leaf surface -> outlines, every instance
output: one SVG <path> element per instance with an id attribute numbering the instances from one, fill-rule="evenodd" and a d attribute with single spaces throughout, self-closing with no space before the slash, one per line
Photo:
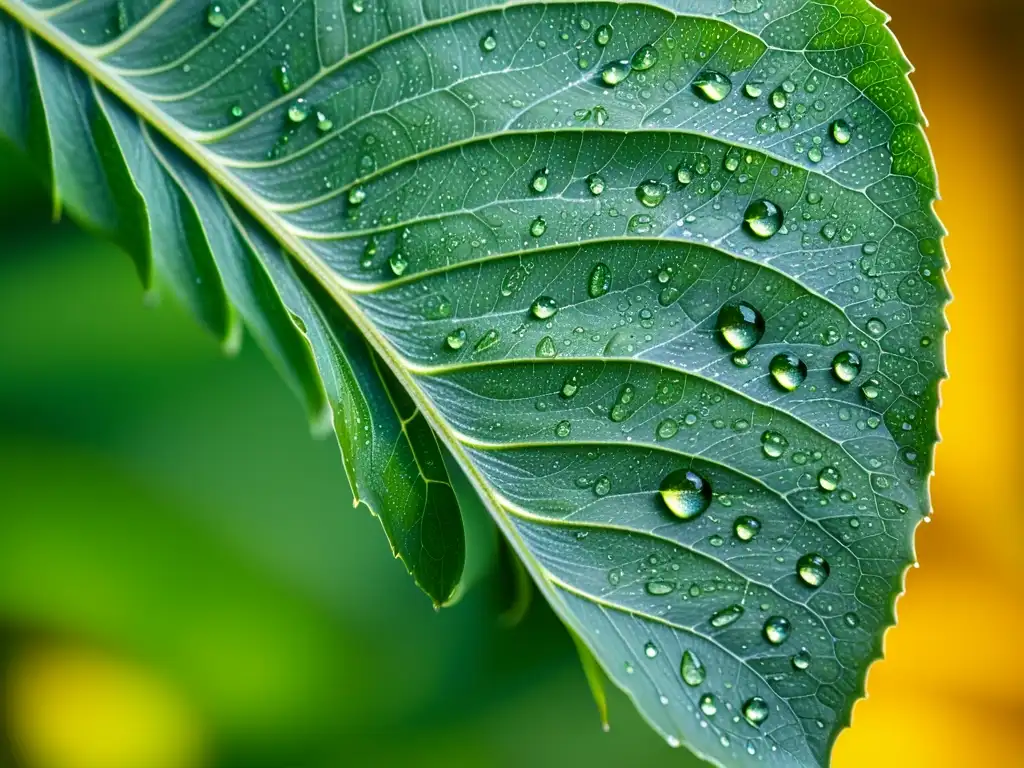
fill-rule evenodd
<path id="1" fill-rule="evenodd" d="M 381 517 L 393 547 L 437 604 L 453 595 L 464 561 L 463 529 L 437 440 L 451 449 L 554 610 L 661 734 L 720 764 L 824 765 L 892 622 L 917 523 L 927 511 L 947 295 L 933 168 L 906 63 L 880 12 L 864 0 L 666 0 L 637 3 L 510 3 L 382 0 L 221 3 L 77 0 L 61 5 L 0 0 L 6 12 L 0 38 L 0 131 L 35 158 L 69 212 L 135 253 L 143 277 L 155 270 L 213 332 L 230 341 L 236 310 L 315 415 L 329 403 L 350 481 Z"/>

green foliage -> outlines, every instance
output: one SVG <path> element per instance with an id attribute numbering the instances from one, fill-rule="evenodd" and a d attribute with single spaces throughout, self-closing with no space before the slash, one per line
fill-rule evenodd
<path id="1" fill-rule="evenodd" d="M 721 764 L 823 765 L 880 649 L 912 550 L 913 529 L 927 509 L 946 300 L 935 179 L 905 61 L 878 11 L 863 0 L 703 0 L 626 5 L 357 2 L 344 5 L 127 1 L 61 5 L 0 0 L 0 131 L 44 171 L 59 205 L 133 254 L 144 281 L 164 285 L 230 348 L 238 338 L 238 314 L 301 398 L 316 425 L 330 412 L 354 493 L 379 515 L 393 549 L 436 605 L 451 601 L 461 583 L 465 552 L 460 506 L 444 461 L 446 449 L 469 478 L 537 585 L 578 641 L 594 691 L 601 691 L 593 658 L 667 739 Z"/>

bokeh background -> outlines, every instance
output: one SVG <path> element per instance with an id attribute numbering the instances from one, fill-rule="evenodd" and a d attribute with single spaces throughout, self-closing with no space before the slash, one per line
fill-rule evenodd
<path id="1" fill-rule="evenodd" d="M 334 442 L 311 440 L 299 406 L 251 343 L 231 361 L 171 301 L 145 302 L 127 256 L 65 223 L 50 223 L 46 198 L 6 148 L 0 148 L 0 765 L 22 768 L 324 768 L 343 765 L 544 766 L 698 765 L 684 750 L 672 751 L 644 725 L 621 694 L 610 697 L 612 731 L 604 735 L 569 639 L 542 601 L 511 629 L 497 620 L 510 596 L 492 572 L 455 607 L 436 614 L 389 552 L 379 526 L 363 508 L 353 511 Z M 911 60 L 940 172 L 954 302 L 950 309 L 949 382 L 944 385 L 933 522 L 918 529 L 919 560 L 897 609 L 902 623 L 887 636 L 886 660 L 872 667 L 865 699 L 836 746 L 836 766 L 909 766 L 1021 765 L 1018 730 L 1024 717 L 1022 496 L 1014 487 L 1022 467 L 1019 331 L 1024 256 L 1022 242 L 1019 78 L 1024 47 L 1024 2 L 1016 0 L 883 0 Z"/>

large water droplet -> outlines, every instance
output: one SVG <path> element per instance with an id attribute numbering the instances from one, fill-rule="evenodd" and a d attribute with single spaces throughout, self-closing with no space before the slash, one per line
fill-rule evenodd
<path id="1" fill-rule="evenodd" d="M 613 87 L 621 83 L 629 76 L 631 69 L 630 61 L 622 60 L 609 63 L 603 68 L 600 74 L 601 81 L 605 86 Z"/>
<path id="2" fill-rule="evenodd" d="M 639 71 L 644 71 L 650 69 L 657 62 L 658 56 L 657 51 L 653 46 L 648 44 L 643 46 L 634 53 L 630 62 L 633 69 Z"/>
<path id="3" fill-rule="evenodd" d="M 683 680 L 688 686 L 693 687 L 701 685 L 704 681 L 706 677 L 706 671 L 704 665 L 697 656 L 687 649 L 682 656 L 680 667 L 680 673 Z"/>
<path id="4" fill-rule="evenodd" d="M 611 286 L 611 271 L 609 267 L 602 262 L 598 262 L 593 268 L 588 279 L 588 293 L 591 298 L 598 298 L 608 293 Z"/>
<path id="5" fill-rule="evenodd" d="M 705 716 L 710 717 L 715 715 L 717 711 L 717 703 L 713 694 L 707 693 L 702 695 L 699 701 L 699 705 L 702 712 Z"/>
<path id="6" fill-rule="evenodd" d="M 733 86 L 731 80 L 724 74 L 708 70 L 699 74 L 693 81 L 693 88 L 696 93 L 707 101 L 714 103 L 720 102 L 730 94 Z"/>
<path id="7" fill-rule="evenodd" d="M 745 302 L 725 304 L 720 310 L 717 320 L 717 329 L 724 341 L 733 349 L 737 351 L 745 351 L 751 349 L 761 340 L 766 328 L 765 320 L 758 310 Z"/>
<path id="8" fill-rule="evenodd" d="M 215 29 L 220 29 L 227 23 L 228 17 L 222 5 L 218 3 L 213 3 L 208 6 L 206 18 L 208 24 Z"/>
<path id="9" fill-rule="evenodd" d="M 807 585 L 814 588 L 820 587 L 826 580 L 830 573 L 830 567 L 827 561 L 820 554 L 814 553 L 807 553 L 798 559 L 796 567 L 797 574 L 802 581 Z"/>
<path id="10" fill-rule="evenodd" d="M 829 466 L 822 469 L 818 476 L 818 484 L 821 489 L 828 492 L 832 492 L 837 489 L 841 480 L 841 474 L 835 467 Z"/>
<path id="11" fill-rule="evenodd" d="M 770 373 L 779 386 L 788 391 L 794 391 L 804 382 L 807 376 L 807 368 L 805 363 L 796 356 L 790 353 L 780 353 L 771 360 L 769 367 Z"/>
<path id="12" fill-rule="evenodd" d="M 530 310 L 532 315 L 537 319 L 544 320 L 554 317 L 558 311 L 558 305 L 555 299 L 549 296 L 539 296 L 532 304 Z"/>
<path id="13" fill-rule="evenodd" d="M 496 49 L 497 42 L 494 30 L 490 30 L 480 39 L 480 48 L 485 52 L 490 52 Z"/>
<path id="14" fill-rule="evenodd" d="M 774 645 L 780 645 L 788 638 L 791 632 L 791 623 L 785 617 L 779 616 L 773 616 L 768 619 L 763 628 L 763 633 L 768 642 Z"/>
<path id="15" fill-rule="evenodd" d="M 768 718 L 769 714 L 769 708 L 766 702 L 762 698 L 755 696 L 746 701 L 742 707 L 742 712 L 744 717 L 751 725 L 758 726 Z"/>
<path id="16" fill-rule="evenodd" d="M 637 197 L 642 204 L 649 208 L 654 208 L 661 204 L 664 200 L 668 192 L 668 186 L 656 180 L 646 180 L 639 185 L 636 190 Z"/>
<path id="17" fill-rule="evenodd" d="M 832 369 L 836 378 L 845 383 L 850 383 L 858 376 L 861 370 L 862 364 L 861 358 L 855 353 L 851 351 L 842 351 L 833 360 L 832 365 Z"/>
<path id="18" fill-rule="evenodd" d="M 670 473 L 665 477 L 660 486 L 659 492 L 663 502 L 673 515 L 682 520 L 691 520 L 701 515 L 710 505 L 712 498 L 712 490 L 710 485 L 704 478 L 692 471 L 680 469 Z"/>
<path id="19" fill-rule="evenodd" d="M 744 516 L 737 518 L 734 522 L 734 535 L 742 541 L 747 542 L 755 538 L 761 528 L 761 523 L 757 518 L 750 516 Z"/>
<path id="20" fill-rule="evenodd" d="M 763 452 L 768 458 L 777 459 L 783 456 L 788 445 L 788 440 L 780 432 L 769 430 L 763 433 L 761 439 Z"/>
<path id="21" fill-rule="evenodd" d="M 836 143 L 842 145 L 848 144 L 852 138 L 852 130 L 849 124 L 844 119 L 840 119 L 833 122 L 831 129 L 833 138 Z"/>
<path id="22" fill-rule="evenodd" d="M 736 604 L 727 607 L 716 612 L 710 617 L 709 622 L 716 629 L 725 627 L 733 623 L 741 617 L 744 611 L 743 606 Z"/>
<path id="23" fill-rule="evenodd" d="M 763 199 L 752 202 L 747 208 L 744 215 L 744 223 L 749 232 L 759 239 L 768 239 L 777 233 L 783 224 L 784 218 L 781 209 L 769 200 Z"/>

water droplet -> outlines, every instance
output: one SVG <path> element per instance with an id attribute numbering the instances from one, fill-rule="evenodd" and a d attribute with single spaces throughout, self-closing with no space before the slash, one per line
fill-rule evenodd
<path id="1" fill-rule="evenodd" d="M 763 86 L 761 83 L 749 82 L 744 85 L 744 92 L 747 97 L 754 99 L 759 98 L 763 93 Z"/>
<path id="2" fill-rule="evenodd" d="M 231 107 L 230 113 L 231 117 L 235 119 L 239 119 L 244 116 L 244 112 L 241 106 L 237 104 Z"/>
<path id="3" fill-rule="evenodd" d="M 716 700 L 713 694 L 707 693 L 702 695 L 699 701 L 699 705 L 702 712 L 705 716 L 710 717 L 714 716 L 717 711 L 717 705 Z"/>
<path id="4" fill-rule="evenodd" d="M 656 431 L 659 439 L 666 440 L 670 439 L 676 435 L 679 429 L 678 424 L 674 419 L 669 418 L 662 421 L 658 426 Z"/>
<path id="5" fill-rule="evenodd" d="M 324 133 L 330 131 L 333 127 L 333 121 L 322 111 L 318 110 L 316 113 L 316 127 L 319 132 Z"/>
<path id="6" fill-rule="evenodd" d="M 590 193 L 594 196 L 599 196 L 605 191 L 605 180 L 599 175 L 593 174 L 588 177 L 587 181 Z"/>
<path id="7" fill-rule="evenodd" d="M 779 386 L 788 391 L 794 391 L 805 381 L 808 371 L 804 362 L 791 353 L 780 353 L 771 360 L 769 367 L 770 373 Z"/>
<path id="8" fill-rule="evenodd" d="M 402 276 L 408 267 L 408 262 L 403 253 L 401 252 L 396 252 L 389 257 L 389 265 L 392 272 L 395 276 Z"/>
<path id="9" fill-rule="evenodd" d="M 860 620 L 857 614 L 852 612 L 844 614 L 844 621 L 849 627 L 854 628 L 858 626 L 860 622 Z"/>
<path id="10" fill-rule="evenodd" d="M 602 47 L 607 45 L 610 41 L 612 37 L 613 31 L 611 26 L 605 24 L 599 26 L 595 32 L 595 44 Z"/>
<path id="11" fill-rule="evenodd" d="M 598 298 L 608 293 L 611 287 L 611 271 L 609 267 L 602 262 L 598 262 L 593 268 L 588 279 L 588 293 L 591 298 Z"/>
<path id="12" fill-rule="evenodd" d="M 731 80 L 723 74 L 709 70 L 699 74 L 693 81 L 693 89 L 699 96 L 712 103 L 718 103 L 725 99 L 731 92 L 733 86 Z"/>
<path id="13" fill-rule="evenodd" d="M 861 387 L 861 392 L 864 398 L 869 401 L 875 400 L 881 393 L 881 382 L 876 378 L 870 378 Z"/>
<path id="14" fill-rule="evenodd" d="M 882 336 L 886 330 L 886 326 L 884 322 L 877 318 L 871 318 L 866 325 L 867 331 L 876 338 Z"/>
<path id="15" fill-rule="evenodd" d="M 816 164 L 822 162 L 823 158 L 823 153 L 821 148 L 815 146 L 809 149 L 807 155 L 809 161 Z"/>
<path id="16" fill-rule="evenodd" d="M 208 24 L 215 29 L 220 29 L 227 23 L 228 17 L 222 6 L 218 2 L 208 5 L 206 19 Z"/>
<path id="17" fill-rule="evenodd" d="M 689 687 L 695 687 L 702 684 L 706 677 L 706 670 L 703 664 L 697 656 L 687 649 L 682 656 L 680 667 L 680 673 L 683 680 Z"/>
<path id="18" fill-rule="evenodd" d="M 788 446 L 788 440 L 780 432 L 770 430 L 764 432 L 761 439 L 763 452 L 768 458 L 777 459 L 781 457 Z"/>
<path id="19" fill-rule="evenodd" d="M 359 14 L 363 13 L 365 9 L 365 3 L 361 0 L 354 0 L 351 4 L 351 8 L 354 13 Z"/>
<path id="20" fill-rule="evenodd" d="M 802 581 L 807 585 L 814 588 L 820 587 L 826 580 L 830 573 L 830 567 L 827 561 L 820 554 L 814 553 L 809 553 L 800 557 L 797 562 L 796 568 L 797 574 Z"/>
<path id="21" fill-rule="evenodd" d="M 807 669 L 809 667 L 811 660 L 811 656 L 807 651 L 802 649 L 793 656 L 791 658 L 791 663 L 794 669 L 802 671 Z"/>
<path id="22" fill-rule="evenodd" d="M 359 206 L 366 200 L 366 192 L 360 187 L 354 187 L 348 192 L 347 199 L 350 206 Z"/>
<path id="23" fill-rule="evenodd" d="M 788 98 L 785 92 L 780 89 L 776 89 L 771 96 L 771 103 L 774 108 L 778 110 L 785 109 L 788 103 Z"/>
<path id="24" fill-rule="evenodd" d="M 675 589 L 675 585 L 670 582 L 658 580 L 650 580 L 645 585 L 645 589 L 647 593 L 653 596 L 663 596 L 672 593 Z"/>
<path id="25" fill-rule="evenodd" d="M 639 185 L 636 190 L 636 194 L 639 201 L 645 206 L 649 208 L 654 208 L 661 204 L 664 200 L 668 192 L 668 186 L 656 180 L 646 180 Z"/>
<path id="26" fill-rule="evenodd" d="M 549 168 L 542 168 L 535 173 L 531 181 L 530 186 L 533 191 L 537 193 L 542 193 L 546 191 L 548 187 Z"/>
<path id="27" fill-rule="evenodd" d="M 613 87 L 621 83 L 629 76 L 631 69 L 630 61 L 622 60 L 609 63 L 603 68 L 600 74 L 600 77 L 603 84 L 609 87 Z"/>
<path id="28" fill-rule="evenodd" d="M 604 126 L 608 119 L 608 113 L 605 107 L 599 105 L 594 108 L 594 118 L 598 126 L 600 127 Z"/>
<path id="29" fill-rule="evenodd" d="M 770 201 L 763 199 L 751 203 L 746 210 L 744 216 L 744 222 L 749 232 L 759 239 L 768 239 L 777 233 L 782 226 L 784 220 L 783 213 L 780 208 Z"/>
<path id="30" fill-rule="evenodd" d="M 500 341 L 500 332 L 496 329 L 489 329 L 476 343 L 473 349 L 477 352 L 483 352 L 495 346 Z"/>
<path id="31" fill-rule="evenodd" d="M 691 520 L 701 515 L 710 505 L 712 498 L 712 490 L 710 485 L 704 478 L 692 471 L 680 469 L 670 473 L 664 478 L 660 486 L 659 491 L 662 500 L 668 509 L 678 518 L 682 520 Z"/>
<path id="32" fill-rule="evenodd" d="M 838 470 L 834 467 L 829 466 L 822 469 L 818 476 L 818 483 L 820 488 L 827 492 L 832 492 L 836 490 L 841 480 L 841 476 Z"/>
<path id="33" fill-rule="evenodd" d="M 554 317 L 558 311 L 558 305 L 554 298 L 547 296 L 539 296 L 532 304 L 530 310 L 532 315 L 537 319 L 544 320 Z"/>
<path id="34" fill-rule="evenodd" d="M 576 395 L 579 389 L 579 385 L 577 377 L 575 375 L 567 378 L 564 382 L 560 392 L 562 397 L 566 399 L 569 399 Z"/>
<path id="35" fill-rule="evenodd" d="M 852 138 L 852 131 L 850 126 L 844 119 L 839 119 L 834 122 L 831 127 L 832 137 L 837 144 L 844 145 L 848 144 Z"/>
<path id="36" fill-rule="evenodd" d="M 603 475 L 596 479 L 593 488 L 593 492 L 599 497 L 604 497 L 610 492 L 611 486 L 610 478 Z"/>
<path id="37" fill-rule="evenodd" d="M 766 328 L 765 320 L 758 310 L 746 302 L 725 304 L 719 311 L 717 322 L 717 329 L 724 341 L 733 349 L 739 351 L 745 351 L 751 349 L 761 340 Z"/>
<path id="38" fill-rule="evenodd" d="M 654 643 L 649 642 L 644 645 L 644 651 L 645 655 L 649 658 L 655 658 L 658 654 L 658 650 Z"/>
<path id="39" fill-rule="evenodd" d="M 845 383 L 850 383 L 859 375 L 862 365 L 861 358 L 855 353 L 851 351 L 840 352 L 833 360 L 832 369 L 834 374 L 837 379 Z"/>
<path id="40" fill-rule="evenodd" d="M 766 702 L 762 698 L 755 696 L 746 701 L 742 707 L 742 712 L 745 719 L 753 726 L 758 726 L 768 718 L 769 714 L 769 708 Z"/>
<path id="41" fill-rule="evenodd" d="M 560 438 L 565 438 L 569 436 L 571 432 L 571 425 L 569 421 L 562 420 L 556 425 L 555 432 L 556 436 Z"/>
<path id="42" fill-rule="evenodd" d="M 275 67 L 273 74 L 278 86 L 282 93 L 287 93 L 291 91 L 293 87 L 290 70 L 286 62 Z"/>
<path id="43" fill-rule="evenodd" d="M 676 174 L 676 178 L 679 184 L 686 186 L 693 182 L 693 178 L 692 171 L 681 164 L 677 167 Z"/>
<path id="44" fill-rule="evenodd" d="M 298 124 L 302 122 L 308 118 L 309 114 L 309 104 L 303 99 L 299 97 L 288 109 L 287 116 L 290 122 Z"/>
<path id="45" fill-rule="evenodd" d="M 445 344 L 448 349 L 455 351 L 460 349 L 464 346 L 467 339 L 467 335 L 465 330 L 460 328 L 448 333 L 445 339 Z"/>
<path id="46" fill-rule="evenodd" d="M 791 631 L 791 623 L 785 617 L 779 616 L 773 616 L 766 621 L 763 628 L 764 637 L 773 645 L 779 645 L 789 638 Z"/>
<path id="47" fill-rule="evenodd" d="M 536 349 L 536 357 L 549 358 L 555 357 L 557 353 L 554 341 L 550 336 L 544 336 L 538 343 Z"/>
<path id="48" fill-rule="evenodd" d="M 497 42 L 494 30 L 490 30 L 480 39 L 480 48 L 485 52 L 489 52 L 494 51 L 497 45 Z"/>
<path id="49" fill-rule="evenodd" d="M 761 523 L 757 518 L 750 516 L 743 516 L 736 519 L 734 523 L 734 535 L 742 541 L 747 542 L 755 538 L 761 528 Z"/>
<path id="50" fill-rule="evenodd" d="M 715 629 L 723 628 L 733 623 L 741 617 L 744 611 L 741 605 L 735 604 L 727 607 L 716 612 L 710 617 L 709 622 Z"/>
<path id="51" fill-rule="evenodd" d="M 546 231 L 547 226 L 546 222 L 543 218 L 538 216 L 537 218 L 533 220 L 530 226 L 530 234 L 534 237 L 541 237 Z"/>
<path id="52" fill-rule="evenodd" d="M 643 46 L 635 52 L 631 59 L 630 63 L 632 68 L 637 71 L 644 71 L 650 69 L 657 62 L 658 56 L 657 50 L 653 46 L 648 44 Z"/>

